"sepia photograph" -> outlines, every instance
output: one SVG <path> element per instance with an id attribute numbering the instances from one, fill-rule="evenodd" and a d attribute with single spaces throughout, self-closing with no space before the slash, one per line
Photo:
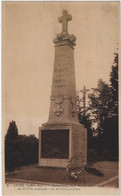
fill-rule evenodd
<path id="1" fill-rule="evenodd" d="M 2 187 L 3 195 L 56 195 L 60 194 L 69 195 L 96 195 L 100 194 L 119 195 L 120 182 L 119 169 L 119 80 L 120 31 L 120 1 L 58 1 L 53 2 L 49 1 L 3 1 L 2 4 L 2 153 Z"/>

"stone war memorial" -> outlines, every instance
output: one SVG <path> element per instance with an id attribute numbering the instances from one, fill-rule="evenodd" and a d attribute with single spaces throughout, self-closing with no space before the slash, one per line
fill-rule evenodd
<path id="1" fill-rule="evenodd" d="M 54 66 L 52 84 L 51 94 L 50 101 L 50 107 L 49 118 L 47 122 L 43 124 L 39 129 L 39 166 L 51 167 L 66 168 L 69 159 L 73 157 L 78 153 L 82 153 L 84 158 L 85 162 L 87 162 L 87 130 L 78 121 L 77 107 L 76 92 L 75 76 L 74 59 L 74 47 L 76 44 L 76 37 L 72 34 L 68 34 L 68 22 L 72 20 L 72 16 L 67 12 L 69 11 L 64 10 L 61 17 L 58 18 L 59 23 L 62 23 L 62 32 L 54 39 L 55 53 Z"/>

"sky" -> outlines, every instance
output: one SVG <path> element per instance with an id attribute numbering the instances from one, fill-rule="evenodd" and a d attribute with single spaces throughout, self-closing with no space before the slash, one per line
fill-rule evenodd
<path id="1" fill-rule="evenodd" d="M 117 43 L 119 43 L 119 2 L 3 2 L 2 14 L 2 129 L 5 135 L 6 134 L 9 124 L 12 120 L 16 121 L 19 133 L 28 135 L 35 134 L 38 138 L 39 127 L 48 120 L 49 113 L 52 79 L 55 50 L 53 40 L 62 29 L 62 25 L 58 21 L 58 17 L 62 16 L 62 11 L 66 9 L 72 16 L 72 21 L 69 22 L 68 27 L 69 34 L 73 34 L 77 37 L 74 53 L 76 84 L 76 90 L 78 91 L 82 90 L 85 84 L 87 89 L 95 88 L 99 79 L 102 79 L 109 84 L 109 76 L 114 58 L 114 53 L 117 52 Z"/>

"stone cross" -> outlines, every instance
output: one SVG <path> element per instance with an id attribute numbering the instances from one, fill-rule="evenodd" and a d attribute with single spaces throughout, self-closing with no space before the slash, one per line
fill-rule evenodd
<path id="1" fill-rule="evenodd" d="M 64 14 L 60 17 L 58 19 L 59 22 L 62 23 L 62 32 L 68 32 L 68 21 L 71 21 L 72 19 L 72 17 L 69 13 L 68 15 L 68 11 L 64 10 L 63 13 Z"/>
<path id="2" fill-rule="evenodd" d="M 86 103 L 86 93 L 90 90 L 85 88 L 87 87 L 84 86 L 83 90 L 81 90 L 79 91 L 83 93 L 83 103 L 84 115 L 85 116 Z"/>

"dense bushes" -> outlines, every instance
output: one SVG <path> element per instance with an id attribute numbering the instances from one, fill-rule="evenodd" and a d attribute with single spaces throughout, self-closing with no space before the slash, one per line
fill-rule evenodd
<path id="1" fill-rule="evenodd" d="M 12 121 L 9 126 L 7 133 L 5 137 L 5 169 L 9 171 L 9 172 L 13 170 L 15 169 L 13 168 L 19 167 L 22 165 L 37 163 L 38 161 L 38 139 L 33 135 L 25 136 L 27 135 L 18 135 L 18 130 L 15 122 L 13 121 Z"/>

